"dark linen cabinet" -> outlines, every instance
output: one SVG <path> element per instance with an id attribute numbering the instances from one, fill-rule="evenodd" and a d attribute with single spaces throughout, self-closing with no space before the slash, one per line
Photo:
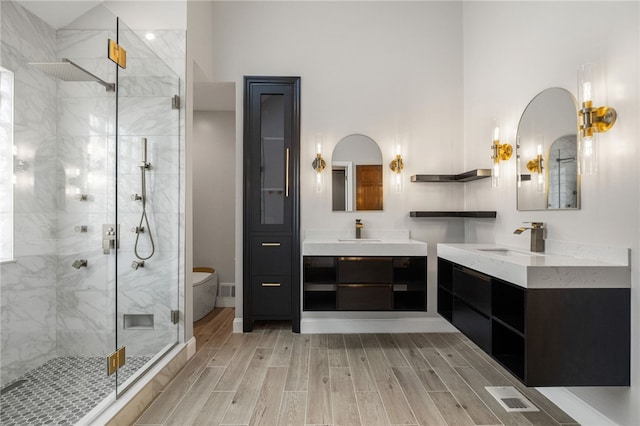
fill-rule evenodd
<path id="1" fill-rule="evenodd" d="M 243 286 L 243 328 L 245 332 L 251 331 L 255 320 L 291 320 L 293 332 L 300 332 L 300 269 L 299 198 L 300 104 L 300 77 L 244 77 L 244 155 Z"/>

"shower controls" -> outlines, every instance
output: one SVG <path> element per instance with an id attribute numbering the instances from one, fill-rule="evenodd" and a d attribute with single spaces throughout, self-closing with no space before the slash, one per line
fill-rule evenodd
<path id="1" fill-rule="evenodd" d="M 145 262 L 143 261 L 134 261 L 131 263 L 131 267 L 135 270 L 136 270 L 141 267 L 144 267 Z"/>
<path id="2" fill-rule="evenodd" d="M 88 194 L 79 194 L 75 197 L 80 201 L 85 202 L 89 200 Z"/>
<path id="3" fill-rule="evenodd" d="M 88 226 L 86 225 L 81 225 L 79 226 L 75 226 L 74 230 L 76 231 L 74 232 L 87 233 L 88 231 Z"/>
<path id="4" fill-rule="evenodd" d="M 141 178 L 141 195 L 135 194 L 131 199 L 138 199 L 141 201 L 142 211 L 139 223 L 137 227 L 132 228 L 132 232 L 136 233 L 136 237 L 134 245 L 134 253 L 137 259 L 144 261 L 149 259 L 155 254 L 155 242 L 154 242 L 146 209 L 147 195 L 146 173 L 150 168 L 150 164 L 147 160 L 147 138 L 142 137 L 141 140 L 141 160 L 140 164 Z M 140 233 L 141 234 L 145 232 L 145 228 L 142 224 L 146 224 L 146 232 L 151 247 L 149 255 L 144 255 L 139 252 Z"/>
<path id="5" fill-rule="evenodd" d="M 103 254 L 110 254 L 111 249 L 119 248 L 120 232 L 120 225 L 110 224 L 103 224 L 103 245 Z"/>
<path id="6" fill-rule="evenodd" d="M 140 194 L 134 193 L 136 194 L 132 194 L 130 198 L 131 198 L 132 201 L 137 201 L 142 200 L 142 196 L 138 195 Z"/>
<path id="7" fill-rule="evenodd" d="M 82 267 L 87 267 L 88 265 L 88 261 L 85 259 L 77 259 L 72 263 L 72 267 L 76 268 L 74 269 L 79 269 Z"/>

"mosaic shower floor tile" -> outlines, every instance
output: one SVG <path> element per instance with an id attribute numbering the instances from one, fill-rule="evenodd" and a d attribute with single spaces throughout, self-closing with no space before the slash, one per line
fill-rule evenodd
<path id="1" fill-rule="evenodd" d="M 72 425 L 76 423 L 115 390 L 116 376 L 107 377 L 106 372 L 106 362 L 104 357 L 59 357 L 51 360 L 18 378 L 3 388 L 3 393 L 0 397 L 0 424 L 6 426 Z M 127 364 L 118 371 L 118 382 L 122 383 L 152 358 L 145 356 L 127 357 Z"/>

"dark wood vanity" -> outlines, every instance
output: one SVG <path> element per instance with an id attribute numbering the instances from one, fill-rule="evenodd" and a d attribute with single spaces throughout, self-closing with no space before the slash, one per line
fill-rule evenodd
<path id="1" fill-rule="evenodd" d="M 630 288 L 540 288 L 530 289 L 513 284 L 443 259 L 438 258 L 438 313 L 450 322 L 527 386 L 629 386 L 630 380 Z"/>
<path id="2" fill-rule="evenodd" d="M 427 258 L 423 256 L 303 256 L 304 278 L 304 297 L 303 310 L 310 311 L 426 311 L 427 292 L 426 265 Z"/>

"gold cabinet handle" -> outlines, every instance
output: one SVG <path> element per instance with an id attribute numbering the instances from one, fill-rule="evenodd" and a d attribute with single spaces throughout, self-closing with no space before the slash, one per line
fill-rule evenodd
<path id="1" fill-rule="evenodd" d="M 289 197 L 289 168 L 290 150 L 288 147 L 286 150 L 286 160 L 285 181 L 285 187 L 286 185 L 285 193 L 286 197 Z"/>
<path id="2" fill-rule="evenodd" d="M 264 242 L 260 244 L 264 247 L 277 247 L 281 246 L 281 243 L 277 242 Z"/>
<path id="3" fill-rule="evenodd" d="M 262 286 L 263 287 L 280 287 L 281 285 L 281 283 L 264 283 L 263 281 Z"/>

